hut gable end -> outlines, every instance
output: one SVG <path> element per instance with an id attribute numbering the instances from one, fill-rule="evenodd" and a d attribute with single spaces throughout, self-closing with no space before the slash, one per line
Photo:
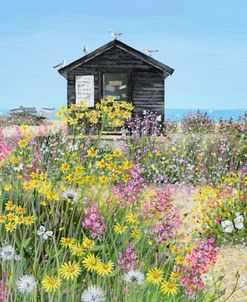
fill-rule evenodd
<path id="1" fill-rule="evenodd" d="M 117 47 L 114 47 L 92 59 L 73 68 L 72 70 L 68 71 L 68 74 L 77 74 L 84 70 L 92 71 L 112 70 L 133 70 L 131 69 L 142 71 L 151 71 L 156 72 L 154 71 L 160 72 L 160 70 L 144 61 Z"/>
<path id="2" fill-rule="evenodd" d="M 67 73 L 75 68 L 88 62 L 94 60 L 99 56 L 107 52 L 113 48 L 117 48 L 122 50 L 122 52 L 131 54 L 132 60 L 134 56 L 135 57 L 141 61 L 146 63 L 154 67 L 163 71 L 165 76 L 166 77 L 174 72 L 174 69 L 173 69 L 166 65 L 141 52 L 133 48 L 122 42 L 117 40 L 114 40 L 110 42 L 90 53 L 81 58 L 62 68 L 57 71 L 66 78 L 67 74 Z"/>

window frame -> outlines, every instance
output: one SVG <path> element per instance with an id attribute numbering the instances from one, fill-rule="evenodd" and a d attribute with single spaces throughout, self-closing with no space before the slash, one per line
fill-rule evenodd
<path id="1" fill-rule="evenodd" d="M 132 102 L 132 79 L 132 71 L 128 69 L 129 70 L 123 69 L 105 69 L 100 72 L 100 77 L 99 75 L 100 81 L 100 98 L 103 99 L 104 95 L 104 74 L 109 73 L 117 73 L 121 74 L 123 73 L 127 74 L 127 94 L 126 101 L 128 102 Z M 120 101 L 122 101 L 121 99 Z"/>

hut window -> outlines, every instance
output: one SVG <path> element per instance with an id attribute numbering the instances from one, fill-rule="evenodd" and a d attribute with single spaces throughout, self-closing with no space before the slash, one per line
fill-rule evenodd
<path id="1" fill-rule="evenodd" d="M 123 101 L 127 101 L 128 95 L 127 97 L 128 87 L 128 74 L 126 73 L 104 73 L 103 76 L 103 98 L 107 98 L 108 96 L 112 96 L 116 98 L 116 100 Z"/>

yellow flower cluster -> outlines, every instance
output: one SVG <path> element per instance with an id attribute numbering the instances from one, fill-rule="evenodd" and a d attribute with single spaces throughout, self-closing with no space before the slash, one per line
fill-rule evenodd
<path id="1" fill-rule="evenodd" d="M 71 157 L 77 163 L 72 165 L 66 162 L 64 162 L 60 165 L 60 169 L 64 176 L 64 180 L 77 185 L 89 184 L 93 185 L 97 183 L 105 184 L 111 181 L 120 181 L 127 182 L 130 177 L 127 171 L 128 170 L 133 167 L 133 163 L 127 160 L 124 160 L 124 155 L 122 154 L 122 150 L 117 148 L 112 151 L 105 154 L 100 158 L 94 158 L 98 155 L 99 151 L 92 147 L 86 151 L 89 158 L 87 162 L 87 166 L 85 166 L 85 163 L 81 164 L 76 155 Z M 90 175 L 93 168 L 97 168 L 97 175 Z"/>
<path id="2" fill-rule="evenodd" d="M 101 117 L 105 116 L 107 118 L 108 122 L 108 126 L 114 127 L 118 127 L 123 126 L 125 120 L 129 119 L 131 117 L 131 113 L 134 107 L 131 103 L 127 102 L 115 101 L 117 100 L 113 97 L 109 97 L 105 100 L 101 100 L 101 102 L 96 105 L 96 109 L 100 112 L 101 112 Z"/>
<path id="3" fill-rule="evenodd" d="M 60 107 L 61 111 L 57 114 L 59 117 L 63 117 L 65 122 L 66 122 L 71 126 L 80 125 L 84 126 L 84 122 L 88 121 L 92 124 L 96 124 L 100 123 L 104 125 L 104 127 L 119 127 L 123 126 L 124 122 L 131 117 L 131 113 L 133 109 L 133 105 L 129 102 L 116 101 L 114 97 L 109 97 L 105 100 L 102 100 L 96 104 L 95 109 L 89 109 L 88 104 L 82 101 L 80 104 L 72 104 L 70 108 L 66 108 L 65 106 Z"/>
<path id="4" fill-rule="evenodd" d="M 232 172 L 229 176 L 222 179 L 222 184 L 215 186 L 206 186 L 201 188 L 198 194 L 195 199 L 198 205 L 195 207 L 194 211 L 198 218 L 198 221 L 204 230 L 205 234 L 209 234 L 211 232 L 222 232 L 223 230 L 220 225 L 221 221 L 226 220 L 232 221 L 236 218 L 237 212 L 243 215 L 247 215 L 246 203 L 246 199 L 243 187 L 245 184 L 246 180 L 243 175 Z"/>
<path id="5" fill-rule="evenodd" d="M 16 229 L 18 225 L 29 225 L 33 224 L 35 220 L 35 216 L 27 216 L 23 215 L 26 213 L 26 208 L 16 205 L 11 201 L 10 200 L 6 203 L 5 208 L 5 210 L 6 214 L 2 215 L 0 215 L 0 223 L 4 223 L 6 231 L 10 232 L 14 232 Z"/>
<path id="6" fill-rule="evenodd" d="M 181 277 L 179 273 L 172 272 L 168 281 L 164 280 L 163 274 L 164 276 L 164 272 L 163 270 L 156 267 L 154 267 L 150 269 L 147 274 L 146 279 L 149 283 L 151 283 L 155 285 L 160 285 L 160 288 L 163 294 L 169 296 L 175 296 L 178 292 L 179 288 L 179 284 L 173 282 L 177 282 Z"/>
<path id="7" fill-rule="evenodd" d="M 71 237 L 62 237 L 60 242 L 63 247 L 68 247 L 72 255 L 79 257 L 84 256 L 82 263 L 83 267 L 89 272 L 96 272 L 100 276 L 106 276 L 110 274 L 113 270 L 114 264 L 111 260 L 107 262 L 102 262 L 99 256 L 94 255 L 93 253 L 85 254 L 89 250 L 95 247 L 95 242 L 86 236 L 80 244 L 75 238 Z M 79 263 L 73 263 L 69 262 L 62 265 L 60 272 L 65 279 L 74 278 L 78 272 L 79 275 L 81 269 Z"/>
<path id="8" fill-rule="evenodd" d="M 88 272 L 92 272 L 94 271 L 100 276 L 105 276 L 109 275 L 113 271 L 114 265 L 114 263 L 110 260 L 107 262 L 102 262 L 99 256 L 95 256 L 95 255 L 91 253 L 85 257 L 82 262 L 84 267 Z"/>

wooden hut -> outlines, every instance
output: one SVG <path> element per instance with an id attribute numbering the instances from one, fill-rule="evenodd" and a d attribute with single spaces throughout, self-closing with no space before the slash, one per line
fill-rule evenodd
<path id="1" fill-rule="evenodd" d="M 93 108 L 98 101 L 109 96 L 114 96 L 117 100 L 133 102 L 134 107 L 134 114 L 140 114 L 145 110 L 153 111 L 164 117 L 165 95 L 165 90 L 164 81 L 166 77 L 172 74 L 174 70 L 168 66 L 116 39 L 64 67 L 59 69 L 58 72 L 67 79 L 67 97 L 68 105 L 79 102 L 83 100 L 89 103 L 89 106 Z"/>

